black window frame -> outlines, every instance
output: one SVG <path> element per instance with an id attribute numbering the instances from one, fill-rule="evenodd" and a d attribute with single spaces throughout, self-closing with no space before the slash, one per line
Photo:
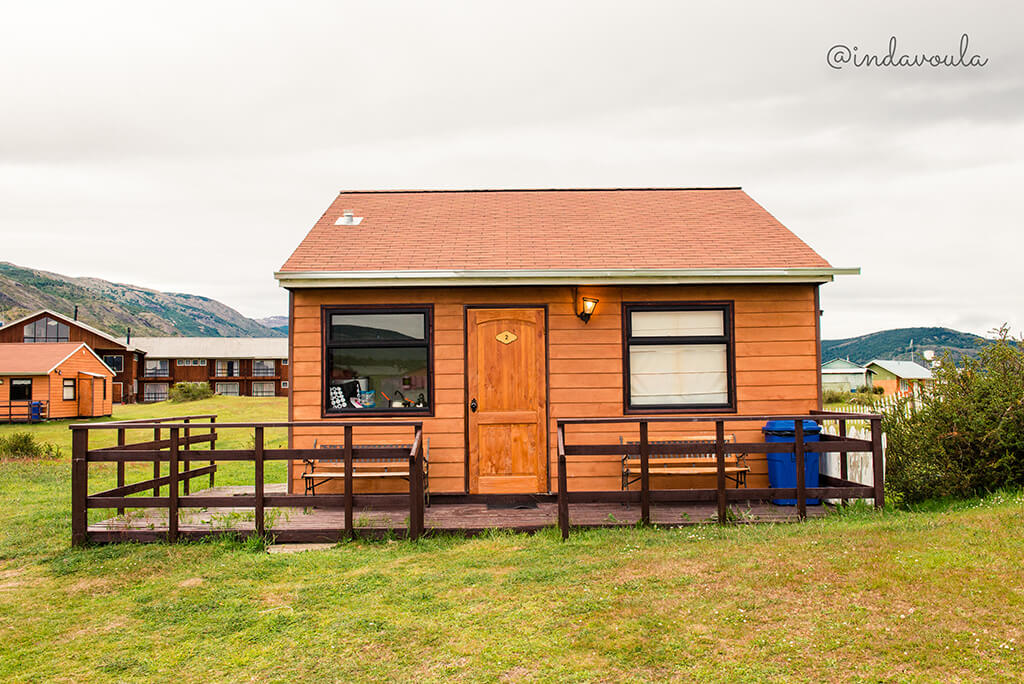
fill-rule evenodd
<path id="1" fill-rule="evenodd" d="M 398 417 L 405 416 L 430 417 L 434 415 L 434 332 L 432 304 L 410 305 L 323 306 L 321 314 L 322 329 L 321 402 L 321 417 L 328 418 L 359 416 L 376 417 Z M 369 347 L 408 348 L 425 348 L 427 352 L 427 408 L 375 408 L 371 409 L 355 408 L 334 409 L 330 407 L 329 392 L 329 373 L 330 351 L 336 349 Z M 411 314 L 418 313 L 424 315 L 424 341 L 363 341 L 347 343 L 335 343 L 330 340 L 332 315 Z"/>
<path id="2" fill-rule="evenodd" d="M 669 302 L 622 302 L 622 319 L 623 408 L 624 414 L 695 413 L 733 413 L 737 411 L 735 365 L 735 344 L 734 301 L 673 301 Z M 719 404 L 687 404 L 633 405 L 631 399 L 630 376 L 630 345 L 705 345 L 726 345 L 727 402 Z M 723 336 L 692 336 L 636 337 L 632 336 L 632 313 L 644 311 L 678 312 L 695 311 L 721 311 L 723 315 Z"/>
<path id="3" fill-rule="evenodd" d="M 31 378 L 11 378 L 9 382 L 8 397 L 9 395 L 9 402 L 20 402 L 24 401 L 29 402 L 33 401 L 32 397 L 34 384 Z M 27 386 L 28 390 L 28 394 L 27 398 L 21 398 L 17 399 L 13 398 L 13 392 L 16 383 L 18 387 L 23 387 Z"/>
<path id="4" fill-rule="evenodd" d="M 102 357 L 104 364 L 106 365 L 117 374 L 124 373 L 124 354 L 104 354 Z M 116 358 L 120 360 L 120 368 L 117 368 L 107 363 L 107 359 L 113 359 Z"/>
<path id="5" fill-rule="evenodd" d="M 65 378 L 62 381 L 62 401 L 73 401 L 77 400 L 77 382 L 75 379 Z M 66 390 L 70 387 L 72 390 L 72 394 L 71 398 L 66 398 Z"/>

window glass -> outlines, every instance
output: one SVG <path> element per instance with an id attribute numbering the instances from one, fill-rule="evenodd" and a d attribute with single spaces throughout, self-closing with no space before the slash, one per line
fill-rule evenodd
<path id="1" fill-rule="evenodd" d="M 631 315 L 632 336 L 638 337 L 701 336 L 724 336 L 724 316 L 722 310 L 693 310 L 691 311 L 633 311 Z"/>
<path id="2" fill-rule="evenodd" d="M 727 348 L 725 344 L 709 345 L 635 345 L 630 347 L 630 401 L 633 406 L 658 405 L 727 404 L 728 400 Z"/>
<path id="3" fill-rule="evenodd" d="M 103 358 L 104 363 L 116 373 L 120 373 L 123 372 L 123 355 L 104 355 Z"/>
<path id="4" fill-rule="evenodd" d="M 332 342 L 345 343 L 360 343 L 382 341 L 425 341 L 425 316 L 420 313 L 397 313 L 395 314 L 335 314 L 331 316 L 330 333 Z"/>
<path id="5" fill-rule="evenodd" d="M 253 360 L 253 376 L 258 377 L 270 377 L 275 375 L 275 362 L 272 360 Z"/>
<path id="6" fill-rule="evenodd" d="M 146 376 L 165 376 L 169 375 L 169 360 L 165 359 L 146 359 L 144 370 Z"/>
<path id="7" fill-rule="evenodd" d="M 144 385 L 143 396 L 143 400 L 148 402 L 157 401 L 163 401 L 167 400 L 168 396 L 169 385 L 166 383 L 148 383 Z"/>
<path id="8" fill-rule="evenodd" d="M 326 411 L 341 412 L 371 410 L 389 412 L 429 409 L 431 379 L 429 375 L 430 355 L 427 313 L 421 310 L 385 313 L 339 312 L 330 314 L 330 327 L 324 361 Z"/>
<path id="9" fill-rule="evenodd" d="M 23 329 L 23 341 L 27 343 L 36 343 L 65 342 L 69 341 L 69 326 L 66 324 L 48 317 L 44 317 L 31 323 L 25 325 Z"/>
<path id="10" fill-rule="evenodd" d="M 73 379 L 63 379 L 63 400 L 75 400 L 75 395 L 76 381 Z"/>
<path id="11" fill-rule="evenodd" d="M 216 377 L 236 377 L 240 376 L 240 362 L 237 360 L 227 360 L 221 359 L 216 361 Z"/>
<path id="12" fill-rule="evenodd" d="M 19 379 L 15 378 L 10 381 L 9 397 L 10 401 L 32 401 L 32 379 Z"/>
<path id="13" fill-rule="evenodd" d="M 224 396 L 239 396 L 239 383 L 235 382 L 230 383 L 216 383 L 215 388 L 215 393 Z"/>
<path id="14" fill-rule="evenodd" d="M 275 396 L 275 384 L 272 382 L 254 382 L 252 385 L 252 396 L 257 397 L 271 397 Z"/>
<path id="15" fill-rule="evenodd" d="M 645 408 L 652 410 L 680 408 L 727 408 L 732 406 L 731 381 L 729 305 L 684 305 L 669 309 L 664 305 L 638 305 L 626 306 L 628 319 L 626 364 L 627 408 Z"/>

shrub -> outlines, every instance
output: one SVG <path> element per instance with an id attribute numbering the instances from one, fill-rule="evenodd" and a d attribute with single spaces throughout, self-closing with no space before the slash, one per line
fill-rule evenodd
<path id="1" fill-rule="evenodd" d="M 849 392 L 833 389 L 828 389 L 823 391 L 823 400 L 825 404 L 829 404 L 844 403 L 848 401 L 851 396 Z"/>
<path id="2" fill-rule="evenodd" d="M 883 428 L 887 435 L 887 465 L 886 488 L 896 502 L 910 504 L 937 497 L 962 498 L 1002 488 L 1024 486 L 1024 350 L 1005 327 L 998 330 L 998 338 L 981 349 L 977 358 L 965 357 L 958 368 L 948 353 L 936 371 L 934 385 L 918 402 L 919 408 L 911 413 L 904 404 L 883 415 Z"/>
<path id="3" fill-rule="evenodd" d="M 15 432 L 5 436 L 0 435 L 0 456 L 22 458 L 58 458 L 60 454 L 60 448 L 50 442 L 38 442 L 30 432 Z"/>
<path id="4" fill-rule="evenodd" d="M 170 389 L 168 397 L 172 403 L 181 403 L 211 398 L 215 395 L 213 391 L 208 383 L 189 383 L 184 382 L 177 383 Z"/>

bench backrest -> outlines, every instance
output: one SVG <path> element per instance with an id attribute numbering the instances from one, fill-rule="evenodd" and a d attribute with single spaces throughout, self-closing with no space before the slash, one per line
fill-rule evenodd
<path id="1" fill-rule="evenodd" d="M 392 463 L 408 463 L 408 455 L 396 456 L 373 455 L 364 453 L 359 455 L 353 454 L 353 462 Z M 408 450 L 412 449 L 412 444 L 381 444 L 369 445 L 359 444 L 354 446 L 359 449 L 394 449 L 398 448 Z M 318 444 L 314 441 L 314 448 L 329 450 L 339 450 L 344 448 L 343 444 Z M 319 463 L 337 463 L 344 464 L 344 456 L 335 458 L 320 458 L 314 459 Z M 424 441 L 424 459 L 427 459 L 428 441 Z"/>
<path id="2" fill-rule="evenodd" d="M 649 445 L 691 445 L 695 444 L 708 445 L 711 450 L 706 453 L 669 453 L 649 454 L 649 459 L 668 458 L 701 458 L 714 459 L 716 455 L 714 448 L 717 438 L 713 435 L 695 435 L 689 438 L 674 440 L 648 440 Z M 727 443 L 736 443 L 734 434 L 725 434 L 723 441 Z M 639 445 L 640 441 L 626 441 L 620 435 L 620 443 L 626 445 Z M 735 458 L 735 455 L 727 454 L 727 458 Z M 634 459 L 637 455 L 629 455 Z"/>

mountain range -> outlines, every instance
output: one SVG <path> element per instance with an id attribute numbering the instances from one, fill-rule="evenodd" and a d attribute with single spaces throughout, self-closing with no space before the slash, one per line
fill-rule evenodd
<path id="1" fill-rule="evenodd" d="M 957 362 L 963 357 L 976 355 L 980 346 L 988 341 L 985 337 L 941 327 L 915 327 L 885 330 L 854 337 L 832 340 L 821 340 L 822 363 L 838 358 L 843 358 L 862 365 L 874 359 L 909 360 L 922 361 L 922 353 L 926 350 L 934 350 L 936 358 L 941 358 L 947 350 Z"/>
<path id="2" fill-rule="evenodd" d="M 273 317 L 267 322 L 280 323 L 283 318 L 285 329 L 245 317 L 234 309 L 216 300 L 196 295 L 166 292 L 89 277 L 71 277 L 0 261 L 0 321 L 11 321 L 41 309 L 49 309 L 71 317 L 77 305 L 79 319 L 85 323 L 118 336 L 124 336 L 130 327 L 133 336 L 173 336 L 278 337 L 287 335 L 287 317 Z"/>

